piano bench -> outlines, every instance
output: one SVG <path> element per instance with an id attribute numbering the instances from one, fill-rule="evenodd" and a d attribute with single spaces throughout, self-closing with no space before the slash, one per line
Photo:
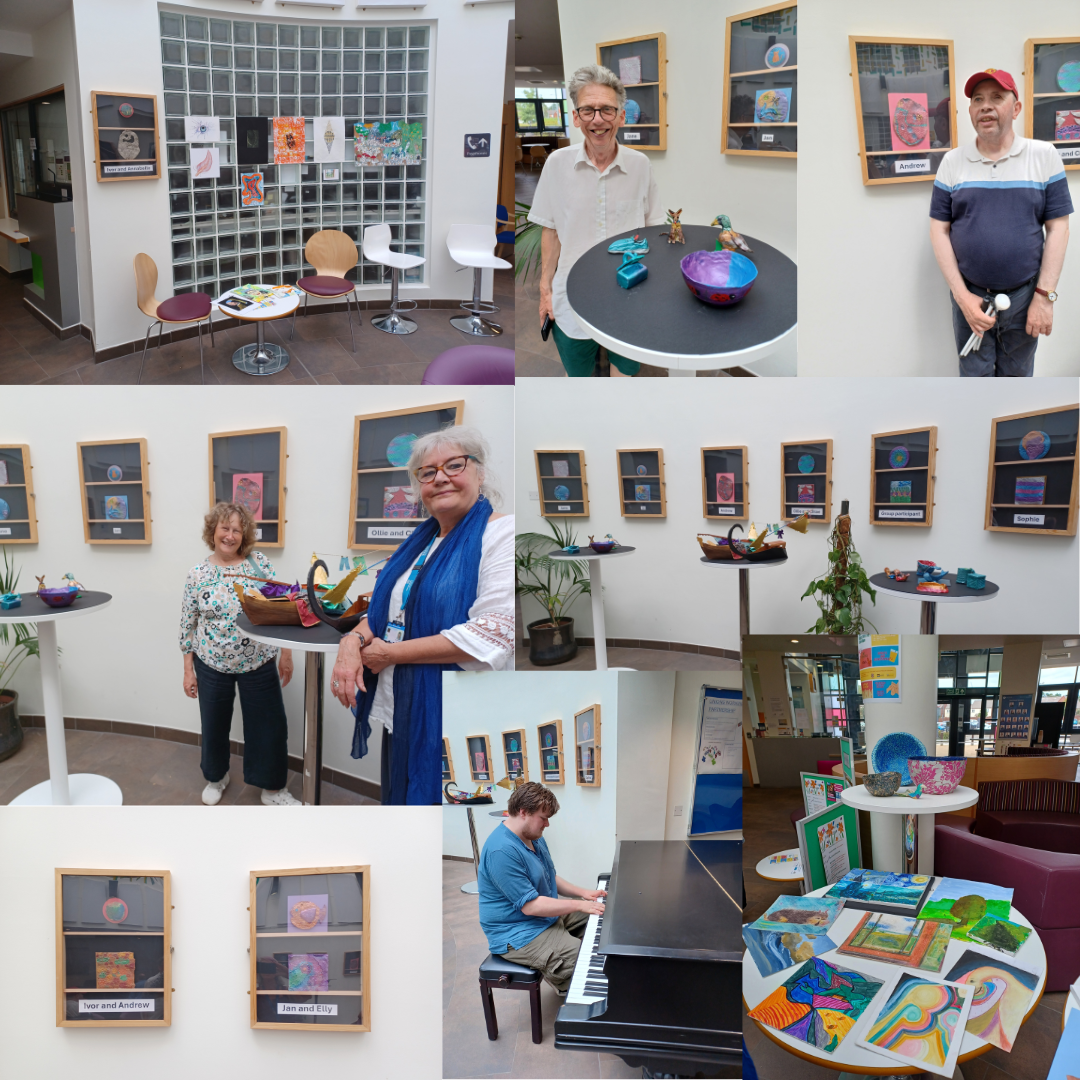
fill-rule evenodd
<path id="1" fill-rule="evenodd" d="M 506 960 L 495 954 L 489 954 L 486 960 L 479 966 L 479 980 L 488 1038 L 493 1041 L 498 1038 L 498 1026 L 491 989 L 506 989 L 527 990 L 530 995 L 532 1041 L 538 1045 L 542 1040 L 542 1017 L 540 991 L 542 979 L 539 971 Z"/>

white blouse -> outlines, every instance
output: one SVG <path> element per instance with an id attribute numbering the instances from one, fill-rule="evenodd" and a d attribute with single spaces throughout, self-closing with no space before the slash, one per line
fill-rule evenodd
<path id="1" fill-rule="evenodd" d="M 508 515 L 488 521 L 482 539 L 477 596 L 468 613 L 468 621 L 441 631 L 442 635 L 473 658 L 458 665 L 464 670 L 512 670 L 514 657 L 514 515 Z M 388 665 L 380 674 L 369 717 L 372 724 L 379 722 L 392 733 L 394 708 L 393 677 L 395 665 Z M 403 623 L 403 592 L 414 562 L 399 577 L 391 593 L 388 622 Z M 427 558 L 432 556 L 442 539 L 437 537 Z"/>

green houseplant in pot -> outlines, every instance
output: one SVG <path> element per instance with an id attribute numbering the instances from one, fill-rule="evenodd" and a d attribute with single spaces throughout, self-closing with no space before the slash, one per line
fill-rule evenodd
<path id="1" fill-rule="evenodd" d="M 18 715 L 18 695 L 12 686 L 13 678 L 21 664 L 29 657 L 38 655 L 39 648 L 37 636 L 27 624 L 0 624 L 0 761 L 12 756 L 19 748 L 23 740 L 23 734 Z M 3 548 L 3 568 L 0 572 L 0 595 L 17 591 L 19 572 L 9 557 L 8 550 Z"/>
<path id="2" fill-rule="evenodd" d="M 575 539 L 571 526 L 549 521 L 550 533 L 530 532 L 517 535 L 515 541 L 516 592 L 520 596 L 532 596 L 546 609 L 546 616 L 529 624 L 530 660 L 536 666 L 550 666 L 568 661 L 576 654 L 577 646 L 574 636 L 574 619 L 563 613 L 582 595 L 591 592 L 586 562 L 569 559 L 552 559 L 548 556 L 555 549 L 574 545 Z"/>
<path id="3" fill-rule="evenodd" d="M 864 632 L 866 624 L 877 629 L 862 616 L 862 593 L 869 595 L 871 603 L 876 603 L 876 594 L 870 583 L 851 538 L 851 520 L 848 514 L 848 500 L 844 501 L 829 538 L 829 567 L 826 573 L 810 582 L 801 598 L 813 597 L 819 608 L 820 616 L 807 633 L 857 635 Z"/>

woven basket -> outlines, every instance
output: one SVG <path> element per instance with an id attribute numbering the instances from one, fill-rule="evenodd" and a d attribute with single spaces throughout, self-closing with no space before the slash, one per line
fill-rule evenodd
<path id="1" fill-rule="evenodd" d="M 732 560 L 732 553 L 725 537 L 719 537 L 708 534 L 697 534 L 697 540 L 707 560 L 713 561 Z M 708 537 L 717 541 L 723 540 L 723 543 L 709 544 L 702 537 Z"/>
<path id="2" fill-rule="evenodd" d="M 295 600 L 284 598 L 271 600 L 263 597 L 246 594 L 237 582 L 233 586 L 244 613 L 253 625 L 283 625 L 298 626 L 302 625 Z"/>

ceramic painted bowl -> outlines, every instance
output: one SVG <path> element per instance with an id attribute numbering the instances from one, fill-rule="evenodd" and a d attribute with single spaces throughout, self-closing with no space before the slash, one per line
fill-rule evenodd
<path id="1" fill-rule="evenodd" d="M 920 564 L 917 573 L 918 579 L 926 581 L 940 581 L 947 573 L 946 569 L 934 565 L 928 567 Z"/>
<path id="2" fill-rule="evenodd" d="M 908 761 L 908 767 L 913 784 L 922 784 L 924 793 L 934 795 L 943 795 L 954 792 L 963 777 L 966 765 L 966 758 L 962 756 L 946 757 L 912 756 Z"/>
<path id="3" fill-rule="evenodd" d="M 900 731 L 891 733 L 876 741 L 870 756 L 870 763 L 876 772 L 894 771 L 900 773 L 903 786 L 910 786 L 912 782 L 907 765 L 909 758 L 926 756 L 926 747 L 918 738 L 906 732 Z"/>
<path id="4" fill-rule="evenodd" d="M 74 601 L 79 591 L 76 587 L 65 588 L 38 589 L 37 596 L 48 606 L 54 608 L 63 608 L 68 606 Z"/>
<path id="5" fill-rule="evenodd" d="M 691 252 L 682 258 L 680 266 L 685 281 L 690 290 L 699 300 L 714 306 L 730 306 L 742 300 L 752 288 L 758 273 L 756 265 L 744 255 L 729 251 L 703 251 Z"/>
<path id="6" fill-rule="evenodd" d="M 877 773 L 868 774 L 865 778 L 865 786 L 872 796 L 879 797 L 894 796 L 901 786 L 901 773 L 894 771 L 886 771 Z"/>
<path id="7" fill-rule="evenodd" d="M 616 546 L 617 546 L 615 541 L 594 541 L 589 544 L 593 551 L 599 554 L 609 553 Z"/>

